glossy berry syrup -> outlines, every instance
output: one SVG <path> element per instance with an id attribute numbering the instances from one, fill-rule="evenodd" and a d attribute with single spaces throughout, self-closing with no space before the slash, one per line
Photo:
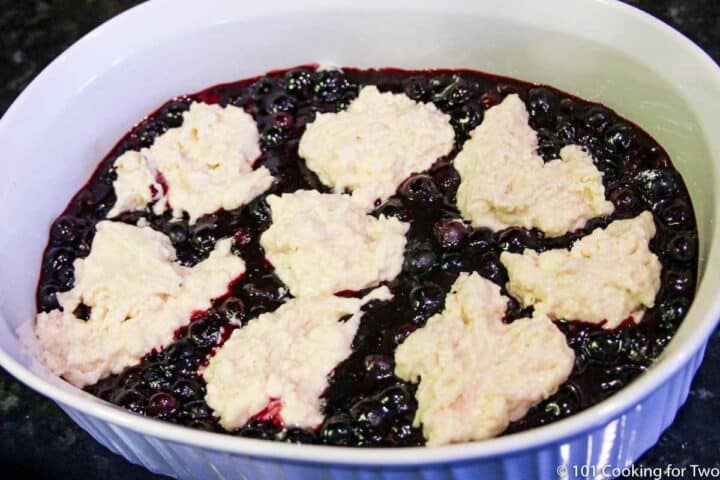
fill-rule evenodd
<path id="1" fill-rule="evenodd" d="M 45 312 L 58 306 L 55 294 L 73 287 L 73 259 L 88 255 L 96 223 L 105 217 L 114 202 L 112 162 L 125 151 L 150 146 L 155 137 L 183 122 L 182 114 L 192 101 L 241 106 L 256 119 L 261 134 L 263 154 L 256 164 L 266 166 L 277 179 L 269 195 L 303 189 L 327 190 L 297 155 L 297 145 L 306 125 L 319 112 L 334 112 L 346 108 L 363 85 L 375 84 L 383 91 L 403 92 L 417 101 L 431 101 L 451 116 L 456 135 L 456 148 L 429 171 L 410 177 L 375 214 L 393 215 L 411 223 L 402 273 L 389 285 L 396 297 L 390 302 L 368 304 L 353 344 L 353 354 L 335 368 L 325 394 L 325 421 L 314 431 L 285 427 L 265 414 L 257 416 L 234 435 L 291 442 L 357 446 L 403 446 L 424 444 L 422 432 L 411 424 L 417 407 L 414 386 L 394 376 L 394 348 L 444 306 L 444 298 L 459 272 L 476 271 L 502 287 L 508 276 L 498 257 L 502 250 L 569 248 L 575 240 L 616 219 L 633 217 L 644 210 L 652 211 L 658 231 L 650 246 L 662 262 L 662 285 L 654 306 L 639 325 L 625 324 L 613 332 L 579 322 L 557 323 L 577 355 L 573 373 L 559 391 L 508 427 L 508 434 L 546 424 L 582 410 L 612 395 L 642 373 L 667 345 L 687 311 L 694 294 L 697 269 L 697 233 L 693 210 L 685 185 L 664 150 L 642 130 L 601 105 L 589 103 L 555 89 L 470 71 L 345 70 L 316 72 L 313 68 L 301 68 L 214 87 L 167 103 L 135 127 L 102 162 L 96 172 L 52 226 L 37 295 L 38 309 Z M 288 291 L 265 260 L 258 238 L 272 221 L 263 195 L 243 208 L 204 216 L 195 224 L 146 211 L 123 214 L 118 220 L 135 224 L 141 217 L 172 240 L 182 264 L 193 265 L 207 256 L 219 238 L 234 236 L 234 251 L 247 262 L 247 273 L 209 311 L 197 314 L 187 328 L 177 332 L 175 343 L 162 351 L 151 353 L 138 365 L 86 388 L 89 392 L 139 414 L 210 431 L 223 431 L 204 399 L 205 385 L 197 372 L 210 353 L 237 327 L 264 312 L 275 310 L 288 296 Z M 510 93 L 518 93 L 525 102 L 540 139 L 539 152 L 546 160 L 554 159 L 565 144 L 582 144 L 592 153 L 616 212 L 610 217 L 591 220 L 585 229 L 559 238 L 546 239 L 540 231 L 512 228 L 496 233 L 483 228 L 472 230 L 461 219 L 454 200 L 460 177 L 451 162 L 472 129 L 482 122 L 484 112 Z M 510 299 L 506 321 L 529 314 Z M 88 318 L 87 306 L 74 312 L 81 318 Z"/>

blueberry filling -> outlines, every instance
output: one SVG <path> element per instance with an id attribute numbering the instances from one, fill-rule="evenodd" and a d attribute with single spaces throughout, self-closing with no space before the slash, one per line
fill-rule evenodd
<path id="1" fill-rule="evenodd" d="M 363 85 L 374 84 L 382 91 L 402 92 L 419 101 L 431 101 L 451 116 L 457 142 L 452 154 L 438 161 L 430 171 L 413 175 L 399 187 L 397 194 L 372 212 L 411 222 L 402 273 L 388 285 L 396 297 L 390 302 L 368 304 L 354 340 L 352 354 L 335 368 L 324 396 L 325 421 L 314 430 L 302 429 L 257 417 L 231 435 L 288 442 L 356 446 L 408 446 L 425 444 L 421 430 L 413 425 L 416 386 L 402 381 L 394 375 L 394 350 L 405 338 L 443 308 L 446 294 L 459 273 L 474 271 L 503 286 L 508 276 L 499 259 L 500 252 L 570 247 L 574 241 L 615 219 L 632 217 L 647 209 L 653 213 L 658 231 L 650 246 L 662 261 L 662 285 L 654 308 L 647 311 L 641 324 L 626 324 L 612 331 L 577 322 L 557 323 L 577 357 L 571 377 L 556 393 L 509 426 L 506 433 L 522 431 L 574 414 L 612 395 L 642 373 L 667 345 L 687 312 L 695 290 L 698 251 L 695 218 L 687 189 L 662 148 L 646 133 L 608 109 L 554 89 L 471 71 L 429 71 L 369 70 L 321 71 L 303 67 L 219 86 L 170 101 L 139 124 L 117 144 L 51 227 L 37 294 L 38 311 L 58 308 L 56 293 L 69 290 L 74 284 L 73 260 L 89 255 L 95 225 L 115 203 L 112 163 L 126 150 L 148 147 L 158 135 L 183 123 L 182 114 L 194 100 L 243 107 L 258 123 L 263 153 L 256 164 L 266 166 L 277 179 L 269 193 L 291 192 L 300 189 L 328 190 L 297 156 L 298 143 L 306 125 L 319 113 L 344 110 Z M 203 430 L 224 431 L 204 400 L 205 385 L 198 371 L 208 356 L 234 331 L 259 314 L 274 310 L 290 295 L 265 258 L 258 237 L 272 223 L 264 195 L 243 208 L 206 215 L 194 224 L 148 211 L 123 213 L 117 220 L 135 224 L 141 218 L 170 238 L 183 265 L 191 266 L 206 258 L 219 238 L 234 237 L 233 252 L 245 259 L 248 271 L 206 312 L 197 313 L 188 327 L 177 332 L 175 343 L 162 351 L 150 353 L 137 365 L 86 388 L 90 393 L 136 413 Z M 484 112 L 510 93 L 518 93 L 527 106 L 532 127 L 539 132 L 539 153 L 546 161 L 556 158 L 563 145 L 580 144 L 589 150 L 601 170 L 608 197 L 615 205 L 614 215 L 593 220 L 582 230 L 557 238 L 545 238 L 541 232 L 512 227 L 498 233 L 469 227 L 461 218 L 454 201 L 460 178 L 451 161 L 473 129 L 483 121 Z M 509 300 L 506 322 L 529 315 L 516 301 Z M 80 305 L 73 314 L 86 321 L 92 313 L 88 305 Z"/>

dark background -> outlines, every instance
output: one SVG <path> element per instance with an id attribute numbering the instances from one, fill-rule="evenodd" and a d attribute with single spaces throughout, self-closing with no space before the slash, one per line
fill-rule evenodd
<path id="1" fill-rule="evenodd" d="M 72 422 L 56 405 L 13 380 L 4 370 L 0 369 L 0 478 L 107 479 L 159 479 L 164 477 L 153 475 L 106 450 Z M 0 0 L 0 115 L 44 66 L 81 36 L 111 16 L 140 2 L 132 0 Z M 674 424 L 662 437 L 658 444 L 637 462 L 645 466 L 686 465 L 720 466 L 720 332 L 716 332 L 711 341 L 703 364 L 693 384 L 688 401 L 680 411 Z M 717 62 L 720 58 L 720 0 L 626 0 L 626 2 L 648 11 L 686 34 L 708 52 Z"/>

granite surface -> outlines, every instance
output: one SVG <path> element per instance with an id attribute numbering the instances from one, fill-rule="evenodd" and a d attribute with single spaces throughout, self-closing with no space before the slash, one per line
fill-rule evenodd
<path id="1" fill-rule="evenodd" d="M 0 368 L 0 478 L 107 479 L 163 479 L 129 463 L 105 449 L 74 424 L 55 404 L 21 385 Z M 0 0 L 0 114 L 45 65 L 82 35 L 109 17 L 139 2 L 131 0 Z M 695 379 L 688 401 L 679 413 L 673 425 L 662 437 L 658 444 L 641 458 L 638 463 L 647 466 L 684 465 L 697 464 L 720 468 L 720 332 L 716 332 L 711 341 L 703 364 Z M 720 60 L 720 0 L 626 0 L 631 4 L 650 12 L 677 28 L 703 47 L 716 61 Z"/>

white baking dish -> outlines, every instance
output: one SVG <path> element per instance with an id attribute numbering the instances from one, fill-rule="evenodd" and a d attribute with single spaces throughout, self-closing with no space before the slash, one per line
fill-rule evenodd
<path id="1" fill-rule="evenodd" d="M 185 478 L 389 478 L 396 479 L 495 478 L 517 479 L 575 477 L 572 465 L 626 466 L 654 443 L 685 399 L 708 338 L 720 315 L 720 227 L 717 221 L 720 198 L 720 138 L 717 134 L 720 105 L 720 68 L 697 47 L 664 24 L 628 6 L 609 0 L 462 0 L 450 2 L 370 0 L 341 2 L 328 0 L 239 2 L 235 0 L 155 0 L 128 11 L 89 34 L 57 59 L 25 91 L 0 121 L 0 315 L 0 363 L 20 380 L 56 401 L 72 418 L 108 448 L 153 471 Z M 200 432 L 136 416 L 107 404 L 46 373 L 23 349 L 12 332 L 35 313 L 34 292 L 49 225 L 116 140 L 144 115 L 172 96 L 279 68 L 320 61 L 363 67 L 375 66 L 472 68 L 550 84 L 607 105 L 641 125 L 665 146 L 689 185 L 698 218 L 701 247 L 701 280 L 697 297 L 681 329 L 656 365 L 617 395 L 573 417 L 535 430 L 482 442 L 434 448 L 364 450 L 281 444 Z M 613 472 L 604 469 L 598 479 Z"/>

